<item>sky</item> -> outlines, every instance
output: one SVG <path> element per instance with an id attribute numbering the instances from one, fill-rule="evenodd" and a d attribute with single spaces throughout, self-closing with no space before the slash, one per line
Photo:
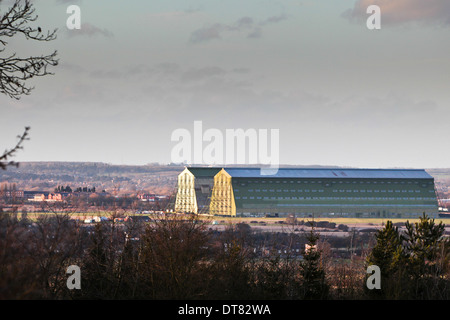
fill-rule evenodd
<path id="1" fill-rule="evenodd" d="M 12 147 L 25 126 L 31 126 L 30 139 L 15 157 L 16 161 L 80 161 L 135 165 L 172 162 L 171 151 L 177 143 L 170 140 L 174 131 L 182 127 L 194 133 L 194 121 L 202 121 L 203 129 L 279 129 L 279 163 L 298 165 L 333 165 L 366 168 L 449 168 L 449 157 L 447 120 L 450 116 L 450 3 L 446 0 L 238 0 L 121 0 L 41 0 L 34 3 L 38 20 L 34 23 L 45 30 L 58 29 L 56 41 L 38 43 L 18 37 L 9 40 L 7 50 L 23 57 L 58 52 L 59 66 L 49 69 L 55 74 L 30 81 L 35 90 L 17 101 L 4 95 L 0 96 L 0 149 Z M 78 5 L 81 11 L 81 30 L 69 30 L 66 25 L 68 5 Z M 370 16 L 365 10 L 371 5 L 379 5 L 381 12 L 381 30 L 370 30 L 365 23 Z M 11 4 L 12 0 L 3 0 L 0 5 L 0 14 Z"/>

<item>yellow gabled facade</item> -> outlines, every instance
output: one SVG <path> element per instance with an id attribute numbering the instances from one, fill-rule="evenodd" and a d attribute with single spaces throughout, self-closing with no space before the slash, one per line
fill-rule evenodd
<path id="1" fill-rule="evenodd" d="M 186 167 L 183 172 L 179 174 L 178 179 L 178 187 L 177 191 L 175 204 L 175 208 L 174 208 L 176 212 L 193 213 L 198 213 L 198 208 L 195 190 L 195 177 Z"/>
<path id="2" fill-rule="evenodd" d="M 214 183 L 211 196 L 210 209 L 210 214 L 217 215 L 236 216 L 236 207 L 232 185 L 232 177 L 222 168 L 214 177 Z"/>

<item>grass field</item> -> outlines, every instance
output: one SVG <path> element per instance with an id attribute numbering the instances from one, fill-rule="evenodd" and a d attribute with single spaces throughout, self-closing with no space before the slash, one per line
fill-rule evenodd
<path id="1" fill-rule="evenodd" d="M 389 220 L 393 222 L 393 223 L 410 221 L 408 222 L 416 222 L 420 219 L 400 218 L 391 219 L 387 218 L 313 218 L 297 218 L 298 221 L 324 221 L 332 222 L 337 224 L 369 224 L 380 225 L 385 223 Z M 244 218 L 240 217 L 232 218 L 219 217 L 215 218 L 209 218 L 212 220 L 224 221 L 228 221 L 237 223 L 240 222 L 248 223 L 252 221 L 272 223 L 279 221 L 286 221 L 286 218 L 281 217 L 273 218 Z M 450 219 L 440 219 L 436 218 L 434 222 L 438 223 L 442 221 L 445 224 L 450 224 Z"/>
<path id="2" fill-rule="evenodd" d="M 334 223 L 337 225 L 341 224 L 350 225 L 383 225 L 389 220 L 394 223 L 410 221 L 411 222 L 416 222 L 420 219 L 400 218 L 396 218 L 392 219 L 388 218 L 331 218 L 332 217 L 324 218 L 304 218 L 298 217 L 297 221 L 311 221 L 313 220 L 317 222 L 322 221 L 326 221 Z M 232 224 L 241 222 L 244 223 L 259 223 L 276 224 L 281 221 L 286 221 L 286 217 L 223 217 L 219 216 L 215 217 L 211 216 L 198 216 L 202 220 L 211 221 L 216 221 L 221 224 L 226 224 L 230 223 Z M 106 212 L 74 212 L 69 214 L 71 217 L 79 219 L 89 218 L 99 216 L 111 217 L 113 212 L 104 211 Z M 43 212 L 29 212 L 26 218 L 33 220 L 42 215 L 51 215 L 55 213 Z M 442 222 L 446 225 L 450 225 L 450 219 L 440 218 L 435 218 L 436 223 Z M 147 216 L 151 216 L 151 214 L 143 214 Z M 20 217 L 21 213 L 18 213 L 18 217 Z"/>

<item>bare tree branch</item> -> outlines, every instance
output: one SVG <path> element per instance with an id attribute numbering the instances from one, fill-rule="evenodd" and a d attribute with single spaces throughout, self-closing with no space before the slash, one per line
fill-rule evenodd
<path id="1" fill-rule="evenodd" d="M 48 66 L 55 66 L 59 63 L 56 58 L 57 52 L 56 50 L 52 53 L 47 55 L 35 56 L 24 58 L 16 56 L 16 53 L 6 55 L 6 57 L 0 57 L 0 93 L 4 94 L 14 99 L 18 100 L 23 95 L 28 95 L 35 88 L 30 86 L 26 83 L 29 79 L 52 74 L 48 70 Z M 27 40 L 44 41 L 51 41 L 56 39 L 56 33 L 57 29 L 43 33 L 40 26 L 29 26 L 36 21 L 38 17 L 35 13 L 35 8 L 30 0 L 15 0 L 11 7 L 2 12 L 2 0 L 0 0 L 0 53 L 5 53 L 8 43 L 7 39 L 20 35 L 24 36 Z M 28 139 L 28 135 L 29 127 L 26 127 L 24 133 L 20 136 L 17 144 L 14 148 L 5 150 L 0 157 L 0 168 L 4 170 L 9 166 L 18 166 L 18 163 L 9 160 L 22 146 L 23 142 Z"/>
<path id="2" fill-rule="evenodd" d="M 57 50 L 51 54 L 38 56 L 31 56 L 27 58 L 23 58 L 17 57 L 15 53 L 3 58 L 0 56 L 0 92 L 10 97 L 18 100 L 21 96 L 30 94 L 34 87 L 27 86 L 26 81 L 34 77 L 43 76 L 53 74 L 47 70 L 47 66 L 55 66 L 59 63 L 56 58 Z M 35 10 L 30 0 L 16 0 L 12 6 L 5 13 L 0 16 L 0 53 L 5 51 L 8 43 L 6 39 L 21 34 L 28 40 L 45 41 L 51 41 L 56 39 L 56 33 L 57 29 L 43 33 L 41 27 L 32 27 L 28 24 L 36 21 L 38 17 L 35 13 Z"/>
<path id="3" fill-rule="evenodd" d="M 3 154 L 0 157 L 0 168 L 4 170 L 6 170 L 8 166 L 14 166 L 18 167 L 19 164 L 13 161 L 8 161 L 8 159 L 14 155 L 18 150 L 23 149 L 22 145 L 25 140 L 29 140 L 28 135 L 28 134 L 30 127 L 25 127 L 25 130 L 21 136 L 18 136 L 19 141 L 17 143 L 15 147 L 9 150 L 5 150 Z"/>

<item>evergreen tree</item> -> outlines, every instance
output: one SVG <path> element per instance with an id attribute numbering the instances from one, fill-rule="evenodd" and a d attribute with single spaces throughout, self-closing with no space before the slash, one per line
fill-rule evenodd
<path id="1" fill-rule="evenodd" d="M 443 289 L 449 286 L 444 276 L 444 270 L 447 264 L 442 261 L 447 261 L 449 254 L 448 242 L 444 238 L 444 225 L 441 221 L 438 225 L 424 213 L 417 223 L 405 222 L 406 232 L 401 235 L 389 220 L 385 227 L 376 234 L 377 243 L 373 248 L 366 261 L 368 265 L 377 265 L 381 272 L 381 290 L 372 290 L 369 295 L 389 299 L 430 299 L 447 297 L 449 292 Z"/>
<path id="2" fill-rule="evenodd" d="M 419 222 L 412 224 L 407 221 L 405 225 L 406 226 L 405 245 L 411 260 L 419 267 L 422 276 L 425 271 L 425 266 L 436 259 L 438 251 L 439 244 L 443 239 L 445 225 L 441 221 L 438 225 L 424 213 L 422 217 L 420 217 Z"/>
<path id="3" fill-rule="evenodd" d="M 325 271 L 322 264 L 320 251 L 317 247 L 317 242 L 319 238 L 318 234 L 311 230 L 307 237 L 307 245 L 305 249 L 302 262 L 300 265 L 300 273 L 302 281 L 300 297 L 304 299 L 324 299 L 327 297 L 329 289 L 327 282 L 326 283 Z"/>
<path id="4" fill-rule="evenodd" d="M 400 234 L 397 227 L 394 227 L 392 221 L 387 221 L 385 227 L 381 230 L 377 231 L 376 236 L 376 244 L 367 258 L 366 261 L 368 265 L 376 265 L 381 268 L 382 275 L 386 276 L 396 271 L 398 267 L 398 263 L 401 257 L 404 253 L 403 252 L 401 235 Z"/>
<path id="5" fill-rule="evenodd" d="M 402 243 L 402 237 L 398 230 L 398 228 L 393 225 L 392 221 L 387 221 L 385 227 L 377 232 L 375 236 L 377 242 L 366 259 L 367 266 L 374 265 L 378 266 L 380 268 L 381 276 L 381 290 L 372 289 L 369 294 L 373 297 L 382 298 L 394 298 L 401 293 L 396 290 L 400 288 L 399 283 L 405 281 L 403 275 L 403 267 L 406 262 L 406 258 Z"/>
<path id="6" fill-rule="evenodd" d="M 405 225 L 406 229 L 404 240 L 405 249 L 408 259 L 408 267 L 414 298 L 427 299 L 435 297 L 437 292 L 430 288 L 444 284 L 443 269 L 439 263 L 439 257 L 443 255 L 448 255 L 448 244 L 444 237 L 445 225 L 441 222 L 438 224 L 424 213 L 422 217 L 420 217 L 419 222 L 411 223 L 408 220 Z"/>

